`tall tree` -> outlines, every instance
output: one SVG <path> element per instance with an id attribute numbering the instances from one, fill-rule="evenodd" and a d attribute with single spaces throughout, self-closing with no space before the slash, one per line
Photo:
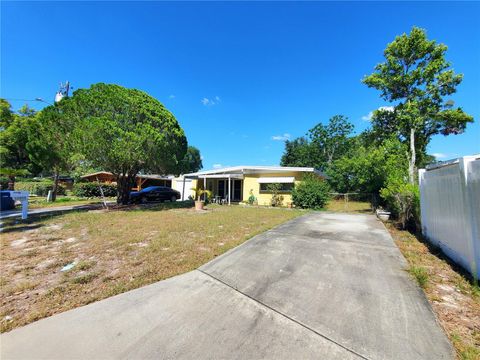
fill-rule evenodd
<path id="1" fill-rule="evenodd" d="M 308 131 L 307 137 L 301 137 L 290 141 L 286 141 L 284 153 L 281 160 L 282 166 L 309 166 L 324 170 L 336 159 L 340 158 L 347 153 L 351 146 L 351 135 L 354 128 L 353 124 L 349 122 L 347 117 L 342 115 L 336 115 L 331 117 L 326 125 L 320 123 Z"/>
<path id="2" fill-rule="evenodd" d="M 417 155 L 419 151 L 424 154 L 432 136 L 440 133 L 444 135 L 459 134 L 465 130 L 467 123 L 473 122 L 473 118 L 460 108 L 454 108 L 451 101 L 444 98 L 456 92 L 457 86 L 462 82 L 463 75 L 455 73 L 450 64 L 444 57 L 448 46 L 427 39 L 425 30 L 414 27 L 410 33 L 397 36 L 393 42 L 388 44 L 384 52 L 385 62 L 378 64 L 375 68 L 375 72 L 362 80 L 367 86 L 380 90 L 382 99 L 396 104 L 393 112 L 384 110 L 376 111 L 373 118 L 373 127 L 388 134 L 394 133 L 404 142 L 408 144 L 409 180 L 412 185 L 415 181 L 415 170 L 418 163 Z"/>
<path id="3" fill-rule="evenodd" d="M 188 146 L 186 154 L 181 163 L 181 172 L 185 174 L 185 173 L 189 173 L 196 172 L 203 168 L 202 159 L 199 149 L 193 146 Z"/>
<path id="4" fill-rule="evenodd" d="M 117 85 L 100 83 L 93 85 L 89 88 L 76 90 L 72 97 L 60 102 L 62 112 L 66 118 L 75 118 L 78 124 L 74 141 L 76 148 L 92 166 L 111 172 L 116 176 L 118 193 L 117 203 L 128 204 L 130 189 L 134 186 L 136 175 L 141 171 L 147 173 L 152 172 L 162 174 L 172 173 L 177 174 L 181 172 L 181 162 L 185 155 L 187 148 L 187 141 L 182 129 L 173 115 L 157 100 L 142 91 L 134 89 L 128 89 Z"/>
<path id="5" fill-rule="evenodd" d="M 13 112 L 9 103 L 5 99 L 0 99 L 0 117 L 0 166 L 2 169 L 2 174 L 9 177 L 9 188 L 14 189 L 15 176 L 20 176 L 28 174 L 29 172 L 34 173 L 39 170 L 31 163 L 26 146 L 28 139 L 29 128 L 32 126 L 36 112 L 25 104 L 17 113 Z"/>
<path id="6" fill-rule="evenodd" d="M 63 100 L 59 103 L 48 106 L 41 111 L 36 118 L 34 124 L 29 129 L 28 141 L 26 147 L 31 161 L 39 167 L 45 172 L 52 173 L 54 178 L 52 193 L 52 201 L 56 200 L 59 178 L 61 172 L 68 172 L 73 166 L 72 159 L 74 152 L 75 129 L 78 124 L 75 118 L 67 115 L 63 109 Z"/>
<path id="7" fill-rule="evenodd" d="M 311 167 L 315 167 L 315 161 L 312 157 L 311 146 L 306 137 L 300 137 L 293 140 L 286 140 L 285 145 L 285 149 L 280 162 L 281 166 Z"/>

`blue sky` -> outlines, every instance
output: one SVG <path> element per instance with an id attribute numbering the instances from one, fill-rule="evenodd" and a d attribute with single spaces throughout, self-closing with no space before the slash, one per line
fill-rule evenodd
<path id="1" fill-rule="evenodd" d="M 348 115 L 358 133 L 370 125 L 365 119 L 369 112 L 385 104 L 376 90 L 368 88 L 360 82 L 364 75 L 371 73 L 375 64 L 382 61 L 383 48 L 397 35 L 409 31 L 414 24 L 428 30 L 428 37 L 449 45 L 448 57 L 456 71 L 466 75 L 453 100 L 477 120 L 463 135 L 445 137 L 438 135 L 430 143 L 429 152 L 448 158 L 480 152 L 480 28 L 478 24 L 479 2 L 438 2 L 410 3 L 384 2 L 226 2 L 141 2 L 82 2 L 1 2 L 1 97 L 13 99 L 31 99 L 39 97 L 52 101 L 60 81 L 69 80 L 75 88 L 87 87 L 96 82 L 114 83 L 143 90 L 161 101 L 176 117 L 185 131 L 190 143 L 201 150 L 205 168 L 234 165 L 278 165 L 284 147 L 283 140 L 304 135 L 310 128 L 336 114 Z M 20 108 L 24 101 L 11 101 L 15 109 Z M 31 107 L 42 108 L 42 103 L 30 102 Z"/>

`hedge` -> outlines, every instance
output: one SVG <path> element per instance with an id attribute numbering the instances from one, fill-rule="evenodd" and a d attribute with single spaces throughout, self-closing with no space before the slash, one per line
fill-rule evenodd
<path id="1" fill-rule="evenodd" d="M 15 182 L 15 191 L 27 191 L 32 194 L 39 196 L 47 196 L 49 191 L 53 189 L 53 180 L 41 180 L 39 181 L 21 181 Z M 65 195 L 66 191 L 65 187 L 64 187 L 59 184 L 57 190 L 57 195 Z"/>
<path id="2" fill-rule="evenodd" d="M 102 195 L 99 186 L 101 186 L 105 197 L 113 197 L 117 196 L 117 186 L 112 184 L 103 183 L 95 182 L 86 182 L 84 183 L 78 183 L 74 184 L 73 189 L 73 195 L 80 197 L 101 197 Z"/>

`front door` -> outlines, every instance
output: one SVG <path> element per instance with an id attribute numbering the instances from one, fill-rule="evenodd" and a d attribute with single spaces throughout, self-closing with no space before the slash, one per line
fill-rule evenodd
<path id="1" fill-rule="evenodd" d="M 241 201 L 242 199 L 242 180 L 233 180 L 233 195 L 232 200 L 235 201 Z"/>

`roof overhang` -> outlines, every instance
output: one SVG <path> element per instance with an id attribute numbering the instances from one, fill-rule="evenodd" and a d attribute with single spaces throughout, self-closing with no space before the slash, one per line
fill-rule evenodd
<path id="1" fill-rule="evenodd" d="M 323 173 L 318 170 L 311 167 L 293 167 L 271 166 L 236 166 L 234 167 L 230 167 L 197 172 L 195 173 L 184 174 L 184 177 L 196 179 L 196 178 L 211 177 L 214 175 L 223 175 L 223 178 L 228 177 L 227 174 L 234 175 L 259 174 L 271 174 L 278 173 L 299 172 L 314 173 L 319 176 L 326 177 Z"/>

